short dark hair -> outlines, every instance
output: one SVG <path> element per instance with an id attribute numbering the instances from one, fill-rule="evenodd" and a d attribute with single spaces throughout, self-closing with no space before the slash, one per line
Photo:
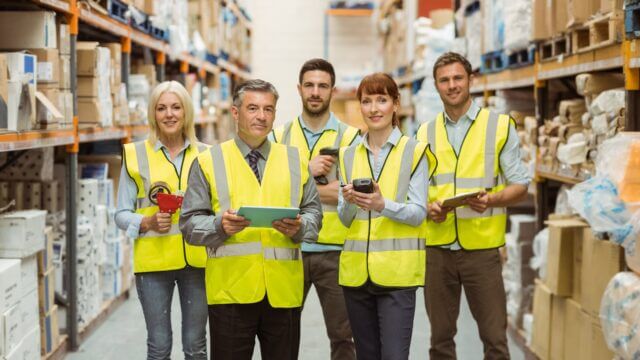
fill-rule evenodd
<path id="1" fill-rule="evenodd" d="M 302 84 L 303 77 L 306 72 L 311 71 L 317 70 L 325 72 L 329 74 L 331 78 L 331 87 L 335 86 L 335 72 L 333 67 L 331 63 L 323 59 L 319 58 L 315 58 L 309 60 L 305 62 L 300 70 L 299 75 L 299 84 Z"/>
<path id="2" fill-rule="evenodd" d="M 463 56 L 457 53 L 453 52 L 447 52 L 438 57 L 433 67 L 433 77 L 436 81 L 436 73 L 439 68 L 455 63 L 460 63 L 464 68 L 469 77 L 472 73 L 472 67 L 468 60 Z"/>
<path id="3" fill-rule="evenodd" d="M 277 102 L 279 95 L 277 91 L 274 86 L 270 83 L 266 81 L 259 79 L 255 79 L 251 80 L 248 80 L 238 85 L 235 89 L 232 99 L 233 107 L 241 107 L 245 92 L 250 91 L 264 92 L 273 94 L 276 101 Z"/>
<path id="4" fill-rule="evenodd" d="M 395 102 L 399 103 L 400 97 L 399 89 L 396 83 L 392 77 L 385 73 L 378 72 L 365 76 L 361 81 L 357 89 L 356 94 L 358 100 L 361 101 L 363 94 L 376 95 L 389 95 L 393 100 Z M 399 126 L 399 120 L 397 114 L 394 112 L 392 120 L 392 126 Z"/>

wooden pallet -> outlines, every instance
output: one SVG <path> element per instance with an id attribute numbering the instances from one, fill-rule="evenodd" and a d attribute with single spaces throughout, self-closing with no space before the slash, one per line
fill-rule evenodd
<path id="1" fill-rule="evenodd" d="M 623 11 L 615 11 L 588 21 L 582 26 L 570 30 L 572 46 L 572 53 L 581 53 L 608 46 L 622 41 L 624 34 Z"/>
<path id="2" fill-rule="evenodd" d="M 535 47 L 530 46 L 526 48 L 514 51 L 511 52 L 506 58 L 506 68 L 516 68 L 525 66 L 530 65 L 534 63 Z"/>
<path id="3" fill-rule="evenodd" d="M 498 50 L 500 51 L 495 51 L 484 54 L 481 57 L 481 67 L 480 72 L 484 74 L 489 73 L 499 72 L 505 69 L 507 65 L 507 58 L 503 50 Z"/>
<path id="4" fill-rule="evenodd" d="M 561 56 L 567 56 L 572 53 L 571 49 L 572 49 L 571 45 L 572 41 L 570 34 L 563 34 L 563 35 L 554 37 L 554 38 L 544 41 L 538 44 L 538 52 L 540 61 L 547 61 L 554 60 Z"/>
<path id="5" fill-rule="evenodd" d="M 631 39 L 640 38 L 640 1 L 633 4 L 625 4 L 625 31 L 627 39 Z"/>

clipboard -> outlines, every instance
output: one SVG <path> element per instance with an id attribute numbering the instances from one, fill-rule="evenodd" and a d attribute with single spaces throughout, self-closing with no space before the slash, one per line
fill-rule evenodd
<path id="1" fill-rule="evenodd" d="M 272 222 L 286 218 L 295 219 L 300 212 L 300 208 L 274 207 L 265 207 L 245 206 L 241 206 L 237 212 L 237 215 L 242 216 L 252 223 L 248 227 L 267 228 L 272 228 Z"/>
<path id="2" fill-rule="evenodd" d="M 449 198 L 445 199 L 442 203 L 442 207 L 454 208 L 466 205 L 465 200 L 476 197 L 481 193 L 479 192 L 470 192 L 472 193 L 468 193 L 460 194 L 456 196 Z"/>

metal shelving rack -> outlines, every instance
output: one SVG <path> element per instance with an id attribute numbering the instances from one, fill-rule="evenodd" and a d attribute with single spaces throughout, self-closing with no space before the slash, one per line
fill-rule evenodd
<path id="1" fill-rule="evenodd" d="M 232 82 L 248 78 L 252 75 L 231 62 L 219 58 L 216 64 L 200 59 L 188 54 L 172 54 L 168 44 L 109 17 L 92 11 L 88 8 L 81 6 L 77 0 L 28 0 L 33 4 L 37 5 L 44 9 L 52 10 L 65 17 L 70 28 L 71 54 L 70 66 L 71 72 L 71 87 L 74 99 L 72 128 L 56 130 L 38 130 L 0 134 L 0 152 L 31 149 L 55 146 L 66 146 L 66 234 L 67 264 L 68 274 L 65 280 L 67 285 L 67 334 L 61 337 L 61 342 L 48 358 L 62 358 L 66 351 L 76 351 L 84 339 L 120 304 L 128 297 L 126 293 L 106 303 L 100 314 L 83 329 L 79 329 L 77 318 L 77 225 L 76 184 L 78 180 L 78 154 L 81 143 L 111 140 L 120 140 L 123 144 L 148 134 L 148 125 L 129 125 L 106 128 L 79 128 L 76 90 L 77 80 L 77 62 L 76 49 L 81 23 L 110 35 L 120 38 L 122 46 L 122 82 L 128 84 L 131 63 L 132 43 L 155 52 L 158 81 L 164 81 L 168 60 L 179 63 L 180 71 L 185 75 L 191 71 L 199 74 L 201 81 L 208 76 L 218 76 L 222 71 L 231 74 Z M 217 0 L 236 14 L 247 29 L 251 28 L 251 21 L 233 0 Z M 215 122 L 214 118 L 204 116 L 196 120 L 196 124 L 205 125 Z M 217 106 L 224 111 L 228 110 L 228 102 L 222 102 Z"/>

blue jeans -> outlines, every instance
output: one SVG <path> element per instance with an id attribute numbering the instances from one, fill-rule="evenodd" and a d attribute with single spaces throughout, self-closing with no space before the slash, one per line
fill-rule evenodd
<path id="1" fill-rule="evenodd" d="M 208 311 L 205 288 L 204 269 L 188 267 L 180 270 L 136 274 L 136 287 L 143 311 L 148 335 L 147 342 L 147 360 L 161 360 L 170 359 L 172 346 L 171 311 L 172 298 L 175 284 L 177 284 L 181 307 L 182 317 L 182 341 L 185 360 L 207 359 L 206 338 L 206 330 Z"/>

